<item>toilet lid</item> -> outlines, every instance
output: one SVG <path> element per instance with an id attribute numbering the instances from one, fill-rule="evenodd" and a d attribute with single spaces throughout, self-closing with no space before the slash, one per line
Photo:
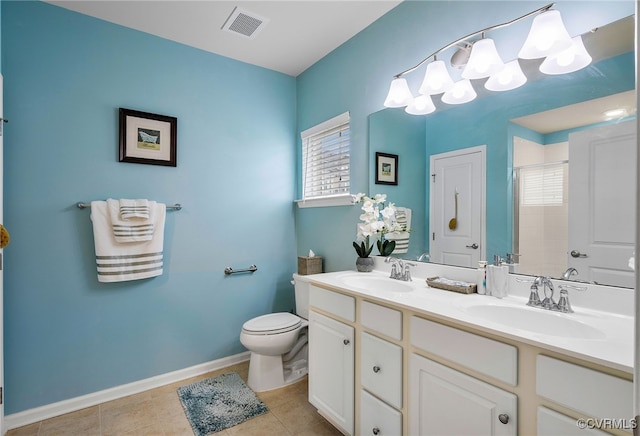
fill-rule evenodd
<path id="1" fill-rule="evenodd" d="M 264 315 L 251 319 L 243 324 L 243 330 L 249 333 L 258 334 L 263 334 L 267 333 L 272 334 L 286 332 L 298 328 L 302 322 L 300 318 L 290 313 L 284 312 Z"/>

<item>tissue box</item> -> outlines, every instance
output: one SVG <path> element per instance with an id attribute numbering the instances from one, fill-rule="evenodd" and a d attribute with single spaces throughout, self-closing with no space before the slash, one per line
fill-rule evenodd
<path id="1" fill-rule="evenodd" d="M 298 274 L 303 275 L 308 275 L 313 274 L 322 273 L 322 256 L 315 256 L 311 257 L 307 256 L 298 256 Z"/>

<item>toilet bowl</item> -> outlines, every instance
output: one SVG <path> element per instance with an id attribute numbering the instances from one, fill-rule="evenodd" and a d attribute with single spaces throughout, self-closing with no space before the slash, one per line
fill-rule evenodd
<path id="1" fill-rule="evenodd" d="M 249 365 L 248 386 L 257 392 L 261 392 L 276 389 L 296 382 L 307 374 L 308 366 L 307 336 L 308 326 L 308 280 L 294 273 L 294 277 L 297 315 L 286 312 L 281 312 L 262 315 L 247 321 L 243 325 L 240 337 L 241 343 L 251 352 Z"/>

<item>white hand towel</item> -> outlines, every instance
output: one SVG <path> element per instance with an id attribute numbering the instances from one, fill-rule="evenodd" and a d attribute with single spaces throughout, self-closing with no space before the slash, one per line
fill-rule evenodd
<path id="1" fill-rule="evenodd" d="M 149 219 L 150 217 L 149 213 L 150 209 L 150 205 L 148 199 L 120 199 L 119 202 L 120 214 L 120 218 L 124 220 L 133 219 Z"/>
<path id="2" fill-rule="evenodd" d="M 156 202 L 149 200 L 147 208 L 150 213 L 147 219 L 122 219 L 121 206 L 121 200 L 108 199 L 107 202 L 111 224 L 113 229 L 113 233 L 116 241 L 120 243 L 147 241 L 152 240 L 154 233 L 154 221 L 153 210 L 155 212 Z"/>
<path id="3" fill-rule="evenodd" d="M 161 275 L 163 271 L 163 247 L 164 227 L 166 212 L 166 205 L 157 202 L 152 208 L 153 222 L 155 230 L 153 237 L 150 241 L 123 244 L 116 241 L 112 228 L 109 208 L 106 201 L 92 201 L 91 206 L 91 218 L 93 225 L 98 281 L 103 282 L 116 282 L 148 278 Z"/>
<path id="4" fill-rule="evenodd" d="M 402 207 L 396 207 L 396 221 L 407 230 L 400 232 L 390 232 L 385 235 L 385 239 L 395 241 L 396 245 L 394 249 L 393 254 L 407 253 L 409 245 L 410 235 L 409 231 L 411 227 L 411 209 Z"/>

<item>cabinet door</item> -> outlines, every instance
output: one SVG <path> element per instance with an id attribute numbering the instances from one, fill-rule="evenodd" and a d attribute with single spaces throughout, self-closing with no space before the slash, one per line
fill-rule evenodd
<path id="1" fill-rule="evenodd" d="M 309 313 L 309 402 L 318 408 L 319 412 L 335 425 L 348 434 L 353 434 L 354 412 L 354 329 L 347 325 L 312 311 Z"/>
<path id="2" fill-rule="evenodd" d="M 410 359 L 409 402 L 409 434 L 422 436 L 435 435 L 441 436 L 448 435 L 517 435 L 517 397 L 513 394 L 502 390 L 457 371 L 420 356 L 413 354 Z"/>

